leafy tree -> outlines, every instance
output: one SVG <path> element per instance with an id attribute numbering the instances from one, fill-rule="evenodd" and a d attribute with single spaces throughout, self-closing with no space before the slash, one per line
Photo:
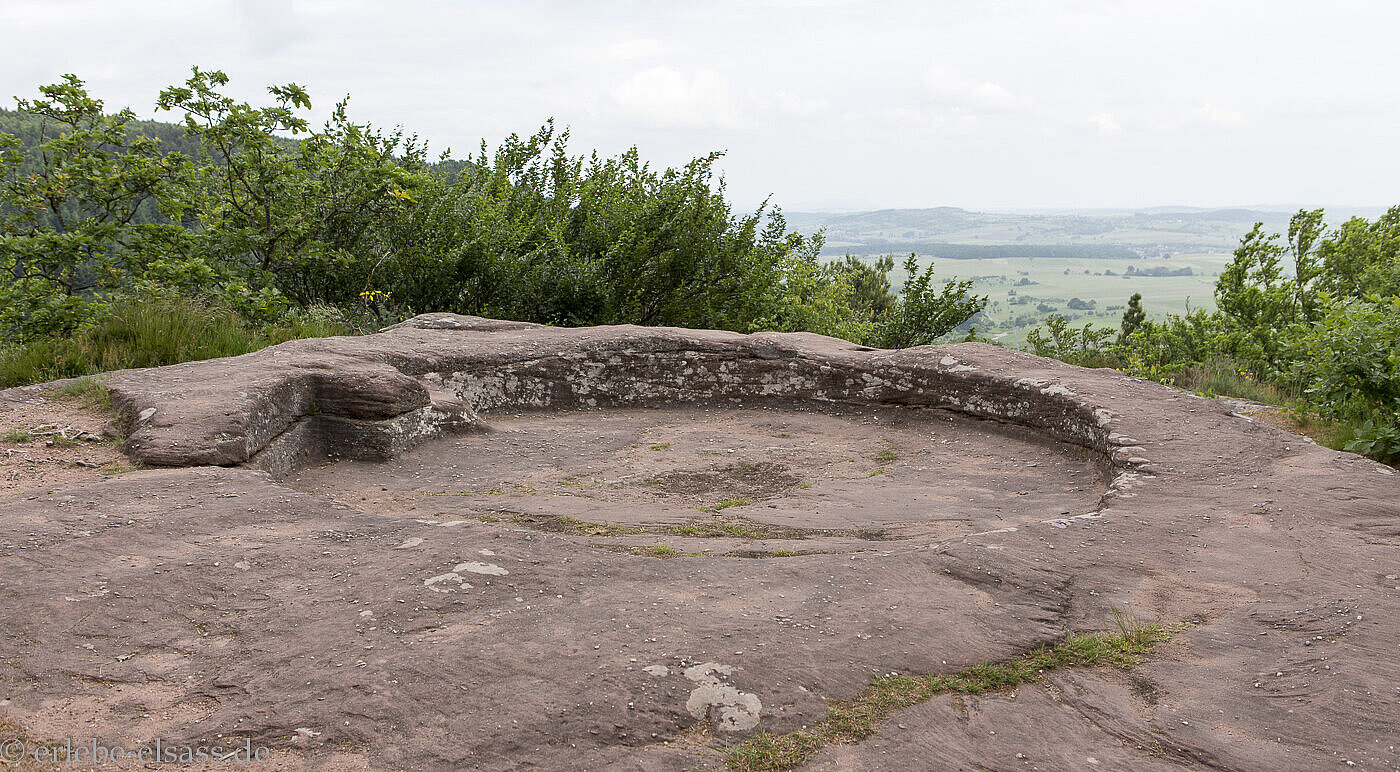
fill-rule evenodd
<path id="1" fill-rule="evenodd" d="M 783 281 L 771 303 L 771 312 L 759 319 L 754 329 L 781 331 L 804 331 L 833 336 L 856 342 L 863 342 L 870 338 L 873 328 L 873 319 L 859 308 L 855 289 L 844 272 L 833 273 L 818 263 L 813 254 L 794 254 L 786 258 L 782 267 Z"/>
<path id="2" fill-rule="evenodd" d="M 154 211 L 164 193 L 184 178 L 184 158 L 162 153 L 155 139 L 128 134 L 133 115 L 129 108 L 107 115 L 101 101 L 89 96 L 82 81 L 70 73 L 60 83 L 40 87 L 41 98 L 17 100 L 19 110 L 39 119 L 36 135 L 27 152 L 16 137 L 0 132 L 0 267 L 8 281 L 0 289 L 0 332 L 13 341 L 71 332 L 86 323 L 107 298 L 148 269 L 170 268 L 161 261 L 181 248 L 183 231 L 177 224 L 156 214 L 138 223 L 138 213 Z"/>
<path id="3" fill-rule="evenodd" d="M 1127 308 L 1123 314 L 1118 341 L 1121 345 L 1140 328 L 1147 319 L 1141 303 L 1142 299 L 1141 293 L 1134 292 L 1128 300 Z"/>
<path id="4" fill-rule="evenodd" d="M 824 268 L 828 274 L 849 284 L 852 290 L 850 301 L 857 311 L 872 320 L 877 320 L 892 309 L 897 301 L 897 296 L 892 292 L 889 274 L 894 266 L 894 255 L 885 255 L 878 258 L 872 263 L 861 260 L 848 252 L 843 260 L 829 261 Z"/>
<path id="5" fill-rule="evenodd" d="M 1109 356 L 1108 343 L 1114 332 L 1110 327 L 1096 327 L 1091 323 L 1087 323 L 1081 328 L 1070 327 L 1066 318 L 1059 314 L 1053 314 L 1045 319 L 1045 325 L 1049 333 L 1049 338 L 1037 328 L 1027 334 L 1026 341 L 1035 355 L 1049 357 L 1084 366 L 1102 366 L 1104 357 Z"/>
<path id="6" fill-rule="evenodd" d="M 259 109 L 220 93 L 229 80 L 223 72 L 194 69 L 186 84 L 161 91 L 156 107 L 184 113 L 183 127 L 201 146 L 198 184 L 190 187 L 181 205 L 198 216 L 203 250 L 243 283 L 232 284 L 234 299 L 248 312 L 277 310 L 283 295 L 304 307 L 316 302 L 349 303 L 366 289 L 376 266 L 386 258 L 382 236 L 390 221 L 405 211 L 422 179 L 423 148 L 397 131 L 389 135 L 349 121 L 343 100 L 322 129 L 314 132 L 300 112 L 311 109 L 310 95 L 298 84 L 268 87 L 275 103 Z"/>
<path id="7" fill-rule="evenodd" d="M 1288 249 L 1293 259 L 1294 267 L 1292 285 L 1295 317 L 1303 321 L 1313 320 L 1320 302 L 1319 294 L 1313 290 L 1313 284 L 1321 272 L 1320 255 L 1316 247 L 1325 230 L 1324 213 L 1322 209 L 1310 210 L 1301 210 L 1291 218 L 1288 231 Z"/>
<path id="8" fill-rule="evenodd" d="M 988 297 L 970 295 L 972 284 L 970 280 L 950 280 L 939 289 L 934 285 L 932 260 L 920 273 L 916 257 L 912 252 L 902 264 L 908 278 L 901 289 L 898 301 L 885 315 L 874 334 L 879 345 L 890 349 L 929 344 L 958 327 L 986 306 Z"/>
<path id="9" fill-rule="evenodd" d="M 1383 297 L 1400 296 L 1400 206 L 1395 206 L 1373 222 L 1360 217 L 1352 218 L 1322 241 L 1318 249 L 1321 256 L 1319 284 L 1330 296 L 1359 298 L 1370 292 Z"/>

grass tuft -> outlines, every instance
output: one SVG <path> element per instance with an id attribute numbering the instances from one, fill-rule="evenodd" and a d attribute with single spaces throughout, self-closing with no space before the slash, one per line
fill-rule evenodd
<path id="1" fill-rule="evenodd" d="M 111 395 L 109 389 L 99 380 L 89 376 L 85 376 L 72 381 L 54 392 L 54 396 L 62 399 L 77 400 L 83 408 L 92 408 L 107 411 L 111 410 Z"/>
<path id="2" fill-rule="evenodd" d="M 113 476 L 139 470 L 142 465 L 138 462 L 128 463 L 120 461 L 113 461 L 102 466 L 96 471 L 103 476 Z"/>
<path id="3" fill-rule="evenodd" d="M 1128 669 L 1175 633 L 1178 627 L 1137 622 L 1115 611 L 1108 630 L 1071 636 L 1057 643 L 1044 645 L 1005 663 L 980 663 L 953 674 L 893 675 L 878 677 L 855 699 L 829 702 L 827 717 L 811 728 L 784 734 L 759 734 L 733 746 L 726 753 L 726 763 L 731 769 L 747 771 L 795 769 L 808 761 L 827 745 L 856 743 L 872 735 L 893 713 L 941 694 L 975 694 L 1004 690 L 1039 680 L 1046 672 L 1056 669 L 1112 666 Z"/>
<path id="4" fill-rule="evenodd" d="M 647 529 L 612 524 L 584 521 L 564 516 L 536 516 L 519 514 L 510 518 L 513 524 L 533 527 L 543 531 L 578 536 L 620 536 L 645 533 Z"/>
<path id="5" fill-rule="evenodd" d="M 1270 383 L 1260 381 L 1254 373 L 1242 368 L 1232 359 L 1217 357 L 1202 363 L 1185 366 L 1172 377 L 1173 385 L 1186 390 L 1196 392 L 1208 397 L 1227 396 L 1270 405 L 1284 405 L 1298 396 Z"/>
<path id="6" fill-rule="evenodd" d="M 630 554 L 661 558 L 670 558 L 692 556 L 667 545 L 652 545 L 654 546 L 634 547 L 629 550 Z"/>
<path id="7" fill-rule="evenodd" d="M 717 512 L 730 507 L 747 505 L 752 502 L 746 498 L 740 497 L 731 497 L 725 499 L 710 507 L 700 507 L 698 511 L 709 512 Z"/>
<path id="8" fill-rule="evenodd" d="M 252 328 L 231 310 L 210 307 L 182 298 L 150 298 L 113 303 L 97 321 L 67 337 L 43 339 L 0 350 L 0 388 L 92 375 L 113 370 L 148 367 L 243 354 L 291 339 L 346 334 L 349 329 L 331 312 L 315 309 L 290 316 L 281 324 L 260 329 Z"/>

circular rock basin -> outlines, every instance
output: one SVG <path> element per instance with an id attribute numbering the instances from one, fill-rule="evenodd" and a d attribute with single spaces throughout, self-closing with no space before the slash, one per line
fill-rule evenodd
<path id="1" fill-rule="evenodd" d="M 0 501 L 0 734 L 49 747 L 96 735 L 104 747 L 231 742 L 272 749 L 267 769 L 715 769 L 754 758 L 819 769 L 962 768 L 1244 769 L 1394 766 L 1395 701 L 1378 684 L 1400 683 L 1396 662 L 1396 472 L 1277 433 L 1220 404 L 1108 370 L 1085 370 L 978 343 L 883 352 L 815 336 L 617 327 L 571 329 L 429 314 L 372 336 L 295 341 L 248 355 L 105 376 L 131 458 L 153 468 L 72 485 L 57 480 Z M 1037 668 L 1031 680 L 1011 690 L 973 688 L 1014 661 Z M 1042 663 L 1050 650 L 1124 655 Z"/>
<path id="2" fill-rule="evenodd" d="M 710 552 L 715 547 L 734 548 L 728 541 L 701 543 L 699 539 L 772 539 L 802 541 L 786 552 L 838 549 L 847 542 L 890 539 L 942 539 L 1092 511 L 1107 485 L 1100 455 L 1021 429 L 933 409 L 879 408 L 813 410 L 683 406 L 667 409 L 624 409 L 490 416 L 488 432 L 436 440 L 384 462 L 342 460 L 304 469 L 283 481 L 291 487 L 340 499 L 361 510 L 441 522 L 466 519 L 589 537 L 616 537 L 625 548 L 629 537 L 672 538 L 683 552 Z"/>

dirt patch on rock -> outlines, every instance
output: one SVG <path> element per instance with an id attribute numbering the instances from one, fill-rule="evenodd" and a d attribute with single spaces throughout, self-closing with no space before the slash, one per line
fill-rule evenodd
<path id="1" fill-rule="evenodd" d="M 789 473 L 785 465 L 767 462 L 715 465 L 701 470 L 665 472 L 649 479 L 645 483 L 664 493 L 686 496 L 701 496 L 710 497 L 714 494 L 729 494 L 731 498 L 744 498 L 757 500 L 774 497 L 802 483 L 801 479 Z"/>
<path id="2" fill-rule="evenodd" d="M 117 449 L 118 440 L 104 433 L 113 416 L 99 407 L 83 405 L 80 399 L 46 395 L 29 395 L 0 401 L 0 497 L 21 494 L 42 487 L 58 486 L 106 477 L 131 471 L 138 466 Z"/>

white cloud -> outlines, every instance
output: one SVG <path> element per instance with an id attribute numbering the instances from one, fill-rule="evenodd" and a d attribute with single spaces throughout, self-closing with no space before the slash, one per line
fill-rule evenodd
<path id="1" fill-rule="evenodd" d="M 869 0 L 766 0 L 759 4 L 770 7 L 781 8 L 821 9 L 828 8 L 840 8 L 855 5 L 862 5 L 869 4 Z"/>
<path id="2" fill-rule="evenodd" d="M 611 100 L 625 113 L 657 126 L 732 127 L 738 125 L 738 115 L 725 78 L 712 70 L 700 70 L 691 79 L 671 67 L 659 66 L 635 74 L 628 80 L 610 91 Z"/>
<path id="3" fill-rule="evenodd" d="M 1095 129 L 1100 136 L 1114 136 L 1123 133 L 1123 128 L 1113 114 L 1108 112 L 1102 112 L 1085 117 L 1081 123 Z"/>
<path id="4" fill-rule="evenodd" d="M 1217 105 L 1207 100 L 1202 100 L 1180 116 L 1179 123 L 1186 124 L 1198 124 L 1234 128 L 1246 126 L 1248 122 L 1244 115 L 1234 109 Z"/>
<path id="5" fill-rule="evenodd" d="M 1390 84 L 1400 82 L 1400 60 L 1389 37 L 1400 22 L 1400 3 L 1368 3 L 1362 25 L 1354 13 L 1290 15 L 1261 0 L 1162 3 L 1086 0 L 1014 3 L 1009 0 L 881 0 L 867 5 L 836 0 L 724 0 L 714 3 L 423 2 L 400 14 L 366 0 L 225 0 L 145 3 L 160 12 L 132 13 L 131 4 L 104 0 L 0 0 L 0 30 L 11 30 L 0 50 L 0 108 L 73 71 L 110 107 L 129 106 L 150 117 L 158 89 L 184 80 L 192 63 L 230 73 L 230 96 L 265 105 L 267 83 L 301 82 L 310 89 L 320 117 L 338 96 L 350 93 L 353 118 L 386 127 L 401 123 L 434 143 L 468 153 L 483 137 L 494 144 L 511 131 L 530 131 L 549 115 L 574 129 L 575 150 L 614 154 L 635 144 L 655 163 L 676 163 L 722 146 L 731 196 L 755 203 L 771 192 L 789 210 L 845 194 L 882 206 L 951 203 L 972 207 L 1151 203 L 1312 202 L 1395 203 L 1400 154 L 1387 153 L 1400 112 Z M 1328 147 L 1326 157 L 1281 166 L 1277 161 L 1301 145 Z"/>
<path id="6" fill-rule="evenodd" d="M 830 104 L 825 99 L 817 98 L 807 98 L 788 92 L 777 92 L 774 96 L 776 110 L 782 115 L 797 117 L 811 117 L 825 112 L 830 108 Z"/>
<path id="7" fill-rule="evenodd" d="M 307 37 L 307 27 L 291 4 L 277 0 L 235 0 L 233 8 L 250 46 L 254 52 L 261 54 L 276 54 Z"/>
<path id="8" fill-rule="evenodd" d="M 652 58 L 666 54 L 669 49 L 664 43 L 653 38 L 637 38 L 614 42 L 605 48 L 606 55 L 610 58 L 620 60 L 630 60 Z"/>
<path id="9" fill-rule="evenodd" d="M 959 69 L 943 66 L 934 66 L 925 71 L 923 78 L 926 94 L 937 103 L 956 110 L 964 110 L 979 113 L 1017 112 L 1030 108 L 1030 99 L 1014 93 L 1002 85 L 989 81 L 978 82 L 967 77 Z"/>

